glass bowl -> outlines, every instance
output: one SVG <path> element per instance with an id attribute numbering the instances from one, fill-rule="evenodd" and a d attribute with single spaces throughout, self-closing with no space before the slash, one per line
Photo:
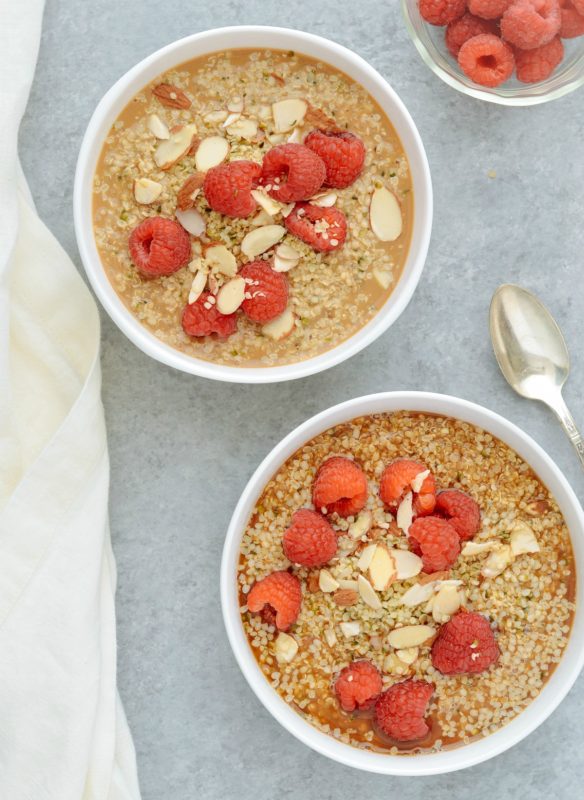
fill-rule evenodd
<path id="1" fill-rule="evenodd" d="M 446 47 L 444 34 L 445 28 L 428 24 L 421 17 L 418 6 L 418 0 L 401 0 L 406 26 L 417 49 L 427 66 L 447 84 L 462 93 L 488 102 L 511 106 L 527 106 L 543 103 L 563 96 L 584 85 L 584 36 L 576 38 L 563 40 L 565 51 L 564 59 L 549 78 L 536 84 L 522 84 L 514 77 L 501 86 L 494 88 L 483 87 L 475 83 L 464 74 Z"/>

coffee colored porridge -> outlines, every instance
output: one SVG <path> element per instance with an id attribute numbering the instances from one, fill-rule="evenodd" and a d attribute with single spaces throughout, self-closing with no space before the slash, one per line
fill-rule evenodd
<path id="1" fill-rule="evenodd" d="M 258 500 L 242 539 L 238 581 L 243 626 L 258 664 L 275 691 L 312 725 L 346 743 L 375 751 L 412 754 L 458 746 L 494 732 L 518 715 L 539 693 L 560 660 L 569 637 L 575 604 L 575 567 L 568 530 L 553 497 L 530 468 L 513 450 L 483 430 L 455 419 L 403 412 L 359 418 L 326 431 L 302 447 L 279 469 Z"/>
<path id="2" fill-rule="evenodd" d="M 230 366 L 271 366 L 296 362 L 327 351 L 355 333 L 375 316 L 394 290 L 407 257 L 413 223 L 414 201 L 407 157 L 390 121 L 365 89 L 338 70 L 298 53 L 262 50 L 235 50 L 194 59 L 164 74 L 137 94 L 115 121 L 103 147 L 94 182 L 94 230 L 98 250 L 111 284 L 125 305 L 148 330 L 165 343 L 189 355 Z"/>

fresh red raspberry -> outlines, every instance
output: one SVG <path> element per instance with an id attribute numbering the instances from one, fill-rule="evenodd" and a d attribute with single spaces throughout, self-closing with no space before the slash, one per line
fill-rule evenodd
<path id="1" fill-rule="evenodd" d="M 457 58 L 461 46 L 469 39 L 475 36 L 486 33 L 496 34 L 498 30 L 497 25 L 494 21 L 483 19 L 466 12 L 462 17 L 449 24 L 446 31 L 445 36 L 446 45 L 453 56 Z"/>
<path id="2" fill-rule="evenodd" d="M 248 318 L 257 323 L 264 324 L 280 315 L 286 308 L 288 301 L 288 282 L 286 276 L 273 270 L 266 261 L 258 260 L 245 265 L 238 274 L 246 281 L 246 298 L 240 306 Z"/>
<path id="3" fill-rule="evenodd" d="M 424 572 L 431 573 L 449 569 L 454 564 L 460 552 L 460 540 L 454 527 L 446 520 L 432 516 L 417 518 L 411 525 L 408 533 L 413 552 L 417 552 L 422 558 Z"/>
<path id="4" fill-rule="evenodd" d="M 284 554 L 291 562 L 308 567 L 322 566 L 330 561 L 334 556 L 337 550 L 337 538 L 333 529 L 326 519 L 316 512 L 308 509 L 303 508 L 295 512 L 290 525 L 284 533 L 282 543 Z"/>
<path id="5" fill-rule="evenodd" d="M 305 146 L 315 152 L 324 162 L 326 169 L 325 185 L 334 188 L 346 188 L 356 180 L 362 171 L 366 153 L 363 141 L 357 136 L 347 131 L 327 130 L 314 130 L 309 133 L 304 142 Z"/>
<path id="6" fill-rule="evenodd" d="M 512 48 L 497 36 L 490 34 L 481 34 L 468 40 L 461 46 L 458 56 L 458 63 L 463 72 L 476 83 L 490 87 L 498 86 L 510 78 L 514 69 L 514 57 Z"/>
<path id="7" fill-rule="evenodd" d="M 573 5 L 576 10 L 580 15 L 584 15 L 584 0 L 571 0 L 572 5 Z"/>
<path id="8" fill-rule="evenodd" d="M 521 82 L 526 83 L 536 83 L 546 79 L 562 61 L 564 56 L 564 47 L 560 37 L 556 37 L 549 42 L 541 47 L 530 50 L 516 50 L 515 54 L 517 79 Z"/>
<path id="9" fill-rule="evenodd" d="M 427 469 L 425 465 L 417 461 L 403 458 L 398 458 L 385 467 L 381 477 L 379 492 L 381 499 L 388 509 L 395 513 L 399 505 L 407 493 L 412 491 L 412 482 L 419 474 Z M 414 509 L 417 515 L 422 516 L 433 512 L 435 505 L 435 494 L 436 490 L 434 477 L 431 473 L 424 479 L 419 493 L 414 493 Z"/>
<path id="10" fill-rule="evenodd" d="M 523 50 L 534 49 L 543 45 L 552 40 L 559 32 L 561 24 L 561 15 L 558 0 L 516 0 L 501 17 L 501 34 L 506 41 Z"/>
<path id="11" fill-rule="evenodd" d="M 301 584 L 297 577 L 286 571 L 276 571 L 255 583 L 247 596 L 247 605 L 250 612 L 262 614 L 262 618 L 270 624 L 274 624 L 280 630 L 286 631 L 296 620 L 300 610 L 302 599 Z"/>
<path id="12" fill-rule="evenodd" d="M 474 499 L 464 492 L 452 489 L 439 492 L 436 498 L 436 515 L 446 519 L 455 529 L 461 541 L 469 540 L 478 532 L 480 525 L 480 508 Z"/>
<path id="13" fill-rule="evenodd" d="M 504 13 L 514 0 L 468 0 L 468 10 L 473 14 L 484 19 L 493 20 L 498 19 Z"/>
<path id="14" fill-rule="evenodd" d="M 581 5 L 582 11 L 578 12 L 574 3 L 569 0 L 559 0 L 561 11 L 561 25 L 559 34 L 561 38 L 575 38 L 584 35 L 584 1 Z"/>
<path id="15" fill-rule="evenodd" d="M 129 250 L 131 258 L 136 267 L 145 277 L 152 278 L 170 275 L 187 264 L 191 255 L 191 246 L 189 234 L 178 222 L 158 216 L 153 216 L 145 219 L 133 230 L 129 238 Z"/>
<path id="16" fill-rule="evenodd" d="M 482 615 L 472 612 L 460 611 L 441 627 L 432 647 L 431 655 L 433 666 L 441 673 L 447 675 L 471 673 L 479 673 L 486 670 L 499 659 L 500 651 L 492 630 L 487 619 Z"/>
<path id="17" fill-rule="evenodd" d="M 347 712 L 369 709 L 374 705 L 382 690 L 382 677 L 376 666 L 367 660 L 357 660 L 342 669 L 335 682 L 334 687 L 341 708 Z"/>
<path id="18" fill-rule="evenodd" d="M 207 292 L 203 292 L 195 302 L 186 306 L 182 316 L 182 328 L 188 336 L 201 337 L 217 334 L 220 338 L 226 338 L 235 333 L 237 326 L 237 315 L 234 313 L 226 315 L 222 314 L 217 310 L 214 296 Z"/>
<path id="19" fill-rule="evenodd" d="M 325 179 L 326 169 L 324 162 L 317 154 L 304 145 L 295 143 L 287 143 L 275 147 L 268 151 L 264 157 L 262 166 L 261 181 L 267 192 L 275 199 L 283 203 L 290 203 L 310 197 L 320 189 Z"/>
<path id="20" fill-rule="evenodd" d="M 379 697 L 375 706 L 375 715 L 377 723 L 382 732 L 392 739 L 402 742 L 407 742 L 423 739 L 431 729 L 425 719 L 427 708 L 434 691 L 434 684 L 421 680 L 409 679 L 404 681 L 394 684 Z"/>
<path id="21" fill-rule="evenodd" d="M 203 186 L 203 192 L 208 203 L 213 210 L 226 216 L 242 218 L 247 217 L 255 211 L 257 204 L 251 194 L 252 189 L 257 185 L 261 172 L 261 167 L 256 162 L 241 160 L 227 163 L 211 168 L 206 174 Z"/>
<path id="22" fill-rule="evenodd" d="M 422 18 L 427 22 L 434 25 L 443 26 L 462 16 L 466 10 L 466 0 L 419 0 L 419 8 Z"/>
<path id="23" fill-rule="evenodd" d="M 339 249 L 344 243 L 347 231 L 346 218 L 341 211 L 333 207 L 322 208 L 306 203 L 297 203 L 294 209 L 285 219 L 286 228 L 294 235 L 312 247 L 315 251 L 324 252 L 329 252 Z"/>
<path id="24" fill-rule="evenodd" d="M 343 517 L 355 515 L 364 508 L 367 498 L 368 488 L 367 479 L 362 469 L 353 461 L 344 457 L 336 456 L 328 459 L 322 463 L 315 478 L 312 497 L 315 508 L 320 511 L 325 508 L 327 514 L 336 513 Z"/>

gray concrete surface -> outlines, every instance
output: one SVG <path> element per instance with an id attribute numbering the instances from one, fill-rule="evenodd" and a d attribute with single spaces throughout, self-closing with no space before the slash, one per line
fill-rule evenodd
<path id="1" fill-rule="evenodd" d="M 237 668 L 224 635 L 219 605 L 218 574 L 223 537 L 234 503 L 255 466 L 283 434 L 314 413 L 338 401 L 377 390 L 404 388 L 445 391 L 486 405 L 522 426 L 555 458 L 582 497 L 584 480 L 576 459 L 554 418 L 542 407 L 520 400 L 507 388 L 492 357 L 487 333 L 487 309 L 493 290 L 503 281 L 516 281 L 538 292 L 561 322 L 571 349 L 574 370 L 565 395 L 584 426 L 583 274 L 584 91 L 543 107 L 513 110 L 493 107 L 459 95 L 430 74 L 409 41 L 396 0 L 333 0 L 282 2 L 266 0 L 214 0 L 208 3 L 173 0 L 48 0 L 37 76 L 21 136 L 22 160 L 41 214 L 79 266 L 70 208 L 74 167 L 83 131 L 98 99 L 122 73 L 153 50 L 186 34 L 220 25 L 250 23 L 296 27 L 333 38 L 364 56 L 389 80 L 411 110 L 427 149 L 435 187 L 435 226 L 426 269 L 414 300 L 395 326 L 367 350 L 330 372 L 291 384 L 254 387 L 223 385 L 177 373 L 146 358 L 102 313 L 104 393 L 112 467 L 111 514 L 113 541 L 119 569 L 118 614 L 120 688 L 135 739 L 144 800 L 235 799 L 245 800 L 367 798 L 526 798 L 575 797 L 584 767 L 584 682 L 582 678 L 556 713 L 530 738 L 495 760 L 465 772 L 427 779 L 392 779 L 357 773 L 312 753 L 277 725 L 258 703 Z"/>

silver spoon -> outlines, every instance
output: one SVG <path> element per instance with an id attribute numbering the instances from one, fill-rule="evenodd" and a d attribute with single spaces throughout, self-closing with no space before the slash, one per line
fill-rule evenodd
<path id="1" fill-rule="evenodd" d="M 530 292 L 516 285 L 504 284 L 497 289 L 492 299 L 490 309 L 490 334 L 496 358 L 503 374 L 510 385 L 516 392 L 524 397 L 541 401 L 553 410 L 573 444 L 584 468 L 584 442 L 563 399 L 562 388 L 568 377 L 570 367 L 568 350 L 562 334 L 557 324 L 545 306 Z"/>

